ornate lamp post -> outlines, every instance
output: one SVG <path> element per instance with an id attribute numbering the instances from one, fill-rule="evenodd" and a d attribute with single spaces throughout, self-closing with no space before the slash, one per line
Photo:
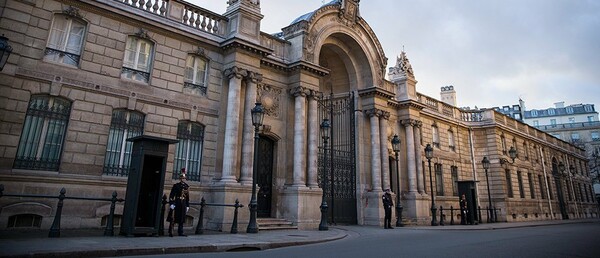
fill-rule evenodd
<path id="1" fill-rule="evenodd" d="M 247 233 L 258 233 L 259 228 L 258 227 L 256 219 L 257 215 L 257 210 L 256 187 L 257 175 L 258 165 L 257 167 L 258 162 L 257 155 L 258 151 L 259 131 L 259 127 L 263 124 L 264 114 L 264 109 L 261 103 L 256 103 L 255 107 L 251 111 L 252 119 L 252 123 L 255 128 L 254 145 L 254 156 L 252 180 L 252 194 L 250 203 L 249 207 L 250 213 L 250 219 L 249 223 L 247 227 Z"/>
<path id="2" fill-rule="evenodd" d="M 391 142 L 392 144 L 392 148 L 395 154 L 396 163 L 397 175 L 396 182 L 397 180 L 396 207 L 396 214 L 397 218 L 396 223 L 396 227 L 403 227 L 402 218 L 402 214 L 403 208 L 401 204 L 401 199 L 400 197 L 401 193 L 400 180 L 399 159 L 398 154 L 400 150 L 400 144 L 401 142 L 399 136 L 395 134 Z"/>
<path id="3" fill-rule="evenodd" d="M 13 48 L 8 44 L 8 38 L 4 36 L 4 34 L 3 33 L 1 37 L 0 35 L 0 71 L 2 71 L 6 63 L 8 58 L 12 52 Z"/>
<path id="4" fill-rule="evenodd" d="M 506 159 L 504 158 L 500 158 L 500 163 L 503 164 L 507 163 L 514 164 L 517 154 L 517 152 L 513 145 L 510 149 L 509 152 L 509 157 L 511 158 L 512 162 L 510 162 Z"/>
<path id="5" fill-rule="evenodd" d="M 326 173 L 327 163 L 327 145 L 329 136 L 328 134 L 330 125 L 329 121 L 326 117 L 322 122 L 320 126 L 321 133 L 323 140 L 323 169 L 322 174 L 321 187 L 323 191 L 322 196 L 322 201 L 320 206 L 321 214 L 321 220 L 319 226 L 319 231 L 324 231 L 328 230 L 328 225 L 327 216 L 328 206 L 326 200 L 326 194 L 325 190 L 327 186 L 327 177 Z"/>
<path id="6" fill-rule="evenodd" d="M 491 200 L 490 184 L 489 183 L 488 171 L 490 164 L 490 162 L 487 157 L 484 156 L 482 162 L 483 167 L 485 172 L 486 178 L 487 187 L 488 197 L 489 206 L 488 215 L 488 222 L 494 222 L 493 211 L 493 206 Z"/>
<path id="7" fill-rule="evenodd" d="M 433 149 L 430 144 L 427 144 L 425 148 L 425 155 L 428 161 L 429 170 L 429 174 L 431 193 L 431 210 L 432 216 L 431 225 L 434 226 L 438 226 L 436 218 L 437 208 L 436 209 L 434 200 L 435 196 L 434 190 L 432 184 L 432 178 L 431 163 L 431 159 L 433 156 Z"/>

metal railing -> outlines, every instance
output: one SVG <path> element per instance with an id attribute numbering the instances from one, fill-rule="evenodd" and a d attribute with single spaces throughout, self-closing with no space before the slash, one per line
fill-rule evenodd
<path id="1" fill-rule="evenodd" d="M 114 213 L 116 202 L 122 202 L 125 200 L 121 198 L 117 198 L 117 193 L 115 190 L 112 194 L 112 198 L 100 198 L 78 197 L 71 197 L 66 196 L 66 190 L 63 186 L 58 196 L 42 195 L 14 194 L 4 194 L 4 185 L 0 184 L 0 198 L 5 196 L 8 197 L 20 197 L 37 198 L 41 198 L 58 199 L 55 216 L 51 227 L 49 231 L 48 237 L 53 238 L 60 237 L 60 227 L 62 211 L 65 199 L 76 200 L 101 201 L 107 201 L 111 202 L 110 211 L 106 226 L 104 233 L 104 236 L 114 236 Z"/>
<path id="2" fill-rule="evenodd" d="M 239 203 L 239 199 L 236 199 L 235 204 L 206 203 L 206 202 L 203 196 L 200 203 L 189 202 L 190 206 L 193 205 L 199 205 L 200 207 L 199 221 L 195 230 L 195 234 L 204 234 L 204 214 L 206 206 L 221 207 L 234 207 L 234 215 L 232 224 L 230 232 L 232 234 L 238 234 L 238 208 L 244 207 L 244 205 Z M 166 206 L 168 203 L 166 195 L 163 195 L 162 202 L 163 208 L 161 212 L 161 219 L 162 223 L 160 223 L 159 228 L 159 235 L 164 235 L 164 217 Z"/>
<path id="3" fill-rule="evenodd" d="M 455 208 L 451 205 L 450 208 L 445 208 L 441 205 L 439 209 L 440 220 L 439 225 L 444 226 L 445 225 L 446 217 L 448 210 L 450 213 L 450 225 L 455 225 L 454 216 L 455 212 L 461 215 L 461 224 L 466 223 L 464 224 L 469 224 L 469 218 L 462 218 L 463 214 L 461 212 L 460 208 Z M 496 209 L 495 207 L 492 209 L 487 208 L 483 209 L 479 206 L 477 208 L 477 217 L 472 218 L 474 224 L 483 222 L 482 219 L 482 211 L 486 211 L 487 223 L 497 222 L 497 212 L 501 209 Z"/>

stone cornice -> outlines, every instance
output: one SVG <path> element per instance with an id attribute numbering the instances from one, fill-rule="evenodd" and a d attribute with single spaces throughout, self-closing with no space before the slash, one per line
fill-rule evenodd
<path id="1" fill-rule="evenodd" d="M 385 119 L 389 119 L 390 115 L 390 112 L 381 109 L 373 108 L 372 109 L 368 109 L 364 111 L 365 115 L 369 117 L 378 116 L 376 117 L 381 117 Z"/>
<path id="2" fill-rule="evenodd" d="M 394 93 L 378 87 L 371 87 L 371 88 L 359 90 L 358 93 L 360 97 L 363 97 L 372 95 L 379 96 L 383 97 L 387 99 L 391 99 L 394 97 Z"/>
<path id="3" fill-rule="evenodd" d="M 397 109 L 407 108 L 411 108 L 415 109 L 422 110 L 426 107 L 425 105 L 419 102 L 411 100 L 403 101 L 389 100 L 387 105 L 393 107 Z"/>
<path id="4" fill-rule="evenodd" d="M 311 91 L 311 90 L 305 87 L 299 86 L 295 87 L 290 89 L 290 94 L 295 97 L 305 97 L 310 95 Z"/>
<path id="5" fill-rule="evenodd" d="M 261 59 L 261 65 L 277 70 L 282 71 L 287 73 L 301 70 L 309 72 L 318 76 L 324 76 L 328 75 L 330 71 L 325 68 L 308 62 L 302 61 L 295 62 L 290 64 L 287 64 L 270 59 Z"/>
<path id="6" fill-rule="evenodd" d="M 265 57 L 272 54 L 274 50 L 264 47 L 260 46 L 242 39 L 233 37 L 235 38 L 233 38 L 226 40 L 221 43 L 221 47 L 224 51 L 232 49 L 240 49 L 259 56 L 264 57 Z"/>
<path id="7" fill-rule="evenodd" d="M 234 77 L 238 79 L 248 76 L 248 71 L 242 68 L 235 66 L 234 66 L 224 70 L 223 73 L 225 77 L 230 79 Z"/>

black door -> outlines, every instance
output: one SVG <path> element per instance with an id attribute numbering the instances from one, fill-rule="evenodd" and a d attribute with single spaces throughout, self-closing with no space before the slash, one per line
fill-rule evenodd
<path id="1" fill-rule="evenodd" d="M 319 102 L 319 122 L 326 118 L 330 120 L 330 126 L 328 142 L 325 150 L 322 136 L 321 134 L 319 148 L 319 181 L 322 188 L 323 188 L 322 182 L 326 182 L 324 189 L 327 198 L 330 221 L 333 224 L 339 223 L 346 224 L 357 224 L 356 173 L 355 140 L 354 99 L 352 94 L 342 96 L 327 96 Z M 326 177 L 324 181 L 323 176 Z"/>
<path id="2" fill-rule="evenodd" d="M 257 196 L 257 217 L 271 217 L 272 195 L 272 180 L 273 164 L 274 142 L 266 137 L 261 137 L 258 143 L 257 182 L 258 189 Z"/>
<path id="3" fill-rule="evenodd" d="M 478 207 L 477 202 L 477 197 L 475 187 L 475 181 L 458 181 L 458 186 L 459 196 L 465 195 L 467 202 L 468 216 L 466 219 L 468 224 L 478 224 L 478 213 L 476 207 Z M 457 207 L 460 207 L 460 204 L 457 204 Z"/>
<path id="4" fill-rule="evenodd" d="M 137 216 L 135 224 L 136 227 L 154 227 L 158 215 L 157 212 L 157 205 L 160 201 L 161 195 L 159 191 L 161 182 L 161 171 L 163 167 L 164 157 L 145 155 L 144 158 L 144 164 L 142 172 L 137 211 Z"/>

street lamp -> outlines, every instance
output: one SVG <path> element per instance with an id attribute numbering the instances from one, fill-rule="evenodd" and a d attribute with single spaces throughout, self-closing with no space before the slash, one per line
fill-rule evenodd
<path id="1" fill-rule="evenodd" d="M 0 71 L 2 71 L 8 59 L 8 58 L 12 52 L 13 48 L 8 44 L 8 38 L 4 36 L 4 34 L 3 33 L 1 37 L 0 35 Z"/>
<path id="2" fill-rule="evenodd" d="M 433 156 L 433 149 L 430 144 L 427 144 L 425 148 L 425 155 L 428 161 L 429 171 L 430 184 L 431 194 L 431 211 L 432 215 L 431 226 L 438 226 L 437 222 L 436 217 L 437 208 L 435 207 L 434 196 L 435 195 L 434 190 L 432 184 L 432 178 L 431 163 L 431 159 Z"/>
<path id="3" fill-rule="evenodd" d="M 398 154 L 400 150 L 400 145 L 401 141 L 398 135 L 394 135 L 394 136 L 391 142 L 392 144 L 392 148 L 395 154 L 396 163 L 397 175 L 397 191 L 396 195 L 397 199 L 396 204 L 396 214 L 397 218 L 396 223 L 396 227 L 403 227 L 402 218 L 402 214 L 403 208 L 401 204 L 401 200 L 400 196 L 401 194 L 400 181 L 399 177 L 400 179 L 399 159 Z"/>
<path id="4" fill-rule="evenodd" d="M 256 190 L 256 186 L 258 166 L 257 167 L 258 162 L 257 155 L 258 151 L 259 131 L 259 127 L 263 124 L 264 114 L 264 109 L 261 103 L 256 103 L 254 108 L 251 111 L 252 123 L 255 129 L 254 142 L 253 172 L 252 181 L 252 194 L 250 203 L 249 207 L 250 213 L 250 219 L 249 223 L 247 227 L 247 233 L 258 233 L 259 228 L 258 227 L 256 219 L 257 215 L 257 207 Z"/>
<path id="5" fill-rule="evenodd" d="M 326 194 L 325 190 L 327 186 L 327 177 L 326 173 L 327 165 L 327 145 L 329 136 L 328 134 L 330 126 L 329 120 L 326 117 L 322 122 L 320 126 L 321 133 L 323 140 L 323 167 L 321 185 L 322 191 L 322 201 L 320 206 L 321 214 L 321 221 L 319 225 L 319 230 L 324 231 L 328 230 L 328 225 L 327 216 L 328 206 L 326 200 Z"/>
<path id="6" fill-rule="evenodd" d="M 510 150 L 509 151 L 509 155 L 512 161 L 513 162 L 509 162 L 507 159 L 503 158 L 500 158 L 500 163 L 503 164 L 507 163 L 514 164 L 517 155 L 517 151 L 514 146 L 511 146 Z"/>
<path id="7" fill-rule="evenodd" d="M 485 172 L 487 185 L 488 199 L 489 204 L 488 217 L 488 222 L 494 222 L 493 212 L 493 208 L 491 200 L 491 195 L 489 182 L 488 171 L 490 164 L 490 163 L 489 159 L 485 156 L 484 155 L 482 162 L 483 167 Z"/>

